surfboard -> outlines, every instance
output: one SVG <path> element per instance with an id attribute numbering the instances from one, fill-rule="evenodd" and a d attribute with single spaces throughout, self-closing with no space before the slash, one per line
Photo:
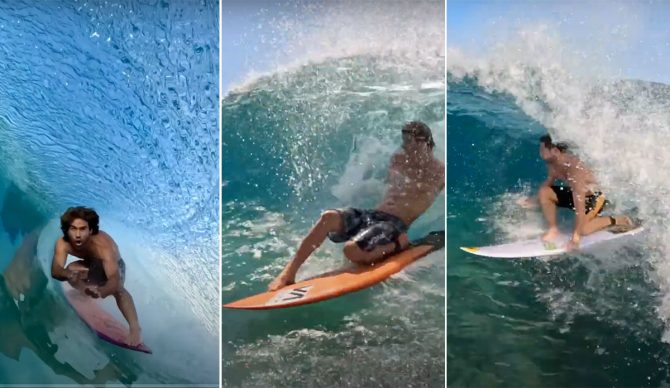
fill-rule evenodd
<path id="1" fill-rule="evenodd" d="M 311 278 L 299 282 L 271 292 L 265 292 L 226 304 L 222 307 L 232 309 L 241 309 L 258 310 L 283 308 L 313 303 L 337 297 L 366 288 L 383 281 L 412 263 L 434 251 L 444 248 L 444 230 L 430 233 L 421 239 L 411 242 L 410 247 L 374 265 L 352 265 Z"/>
<path id="2" fill-rule="evenodd" d="M 65 297 L 79 316 L 96 335 L 103 340 L 121 347 L 132 350 L 151 354 L 152 350 L 144 344 L 133 346 L 129 345 L 125 341 L 129 333 L 128 327 L 102 308 L 98 301 L 73 288 L 67 281 L 61 283 Z"/>
<path id="3" fill-rule="evenodd" d="M 569 233 L 561 233 L 553 242 L 543 242 L 540 237 L 534 239 L 497 245 L 477 247 L 461 247 L 462 250 L 475 255 L 496 258 L 523 258 L 538 257 L 558 255 L 566 253 L 565 247 L 570 238 Z M 639 227 L 622 233 L 617 233 L 606 230 L 602 230 L 583 237 L 580 242 L 580 246 L 578 251 L 588 251 L 608 242 L 619 239 L 630 238 L 645 231 L 643 227 Z"/>

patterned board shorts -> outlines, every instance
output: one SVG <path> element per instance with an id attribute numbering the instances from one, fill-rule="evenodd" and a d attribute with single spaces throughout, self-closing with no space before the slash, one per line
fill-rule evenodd
<path id="1" fill-rule="evenodd" d="M 407 227 L 403 221 L 393 215 L 377 210 L 365 210 L 353 208 L 343 208 L 341 209 L 332 209 L 339 213 L 342 218 L 344 226 L 343 232 L 339 233 L 330 233 L 329 237 L 331 241 L 338 243 L 350 240 L 355 241 L 358 246 L 363 250 L 368 252 L 373 250 L 377 247 L 393 243 L 397 243 L 398 237 L 403 233 L 407 231 Z"/>

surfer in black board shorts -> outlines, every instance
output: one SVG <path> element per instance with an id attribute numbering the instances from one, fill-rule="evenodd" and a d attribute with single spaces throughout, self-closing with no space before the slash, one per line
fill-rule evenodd
<path id="1" fill-rule="evenodd" d="M 276 279 L 270 283 L 268 289 L 272 291 L 294 283 L 297 271 L 314 250 L 318 248 L 327 237 L 334 242 L 344 242 L 343 253 L 351 262 L 363 264 L 372 264 L 408 247 L 409 241 L 406 233 L 410 225 L 431 206 L 445 184 L 445 164 L 433 156 L 434 142 L 430 128 L 422 122 L 415 121 L 405 124 L 402 128 L 402 147 L 391 157 L 387 180 L 388 184 L 385 196 L 375 209 L 366 209 L 344 208 L 327 210 L 322 213 L 319 219 L 300 244 L 296 253 Z"/>
<path id="2" fill-rule="evenodd" d="M 141 344 L 141 330 L 132 296 L 124 287 L 125 273 L 125 262 L 121 259 L 118 247 L 110 235 L 99 229 L 99 217 L 95 210 L 84 207 L 74 207 L 67 209 L 61 217 L 61 229 L 64 235 L 56 241 L 52 263 L 51 274 L 53 278 L 62 281 L 67 281 L 75 288 L 94 298 L 104 298 L 113 294 L 119 308 L 129 325 L 129 336 L 126 342 L 133 347 Z M 65 266 L 68 254 L 82 259 Z"/>
<path id="3" fill-rule="evenodd" d="M 615 225 L 622 231 L 628 230 L 634 227 L 632 220 L 626 216 L 599 216 L 606 203 L 604 194 L 599 190 L 593 173 L 578 157 L 568 151 L 568 145 L 564 143 L 554 143 L 549 135 L 545 135 L 540 138 L 539 155 L 546 162 L 548 169 L 548 177 L 540 186 L 536 197 L 525 199 L 519 203 L 525 207 L 533 207 L 539 202 L 548 225 L 548 231 L 542 236 L 542 241 L 553 241 L 559 234 L 556 218 L 556 207 L 572 208 L 576 214 L 576 219 L 571 238 L 565 248 L 569 251 L 578 248 L 581 237 Z M 553 185 L 557 179 L 565 182 L 568 186 L 561 186 Z"/>

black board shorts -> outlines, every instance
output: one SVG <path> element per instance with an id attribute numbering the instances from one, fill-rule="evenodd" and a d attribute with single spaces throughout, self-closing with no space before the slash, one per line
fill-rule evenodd
<path id="1" fill-rule="evenodd" d="M 552 190 L 556 193 L 557 199 L 557 206 L 574 210 L 576 210 L 574 204 L 573 193 L 570 187 L 566 186 L 551 186 Z M 597 201 L 602 196 L 604 200 L 604 196 L 602 192 L 597 191 L 585 198 L 585 214 L 592 214 L 596 215 L 601 213 L 608 201 Z"/>

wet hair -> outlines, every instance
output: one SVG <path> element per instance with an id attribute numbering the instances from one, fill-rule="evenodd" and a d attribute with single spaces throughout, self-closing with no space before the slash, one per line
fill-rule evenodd
<path id="1" fill-rule="evenodd" d="M 545 147 L 549 149 L 555 148 L 559 150 L 560 152 L 564 152 L 568 150 L 569 147 L 568 144 L 563 142 L 553 143 L 551 136 L 547 134 L 541 137 L 540 137 L 539 141 L 544 144 Z"/>
<path id="2" fill-rule="evenodd" d="M 402 133 L 411 133 L 415 138 L 419 137 L 426 138 L 430 149 L 434 149 L 435 143 L 432 136 L 432 132 L 428 126 L 424 123 L 419 121 L 412 121 L 405 124 L 402 128 Z"/>
<path id="3" fill-rule="evenodd" d="M 64 212 L 60 219 L 62 232 L 64 236 L 64 240 L 69 242 L 68 231 L 72 223 L 77 219 L 81 219 L 87 222 L 93 236 L 99 232 L 99 217 L 97 213 L 94 209 L 81 206 L 76 207 L 70 207 Z"/>

